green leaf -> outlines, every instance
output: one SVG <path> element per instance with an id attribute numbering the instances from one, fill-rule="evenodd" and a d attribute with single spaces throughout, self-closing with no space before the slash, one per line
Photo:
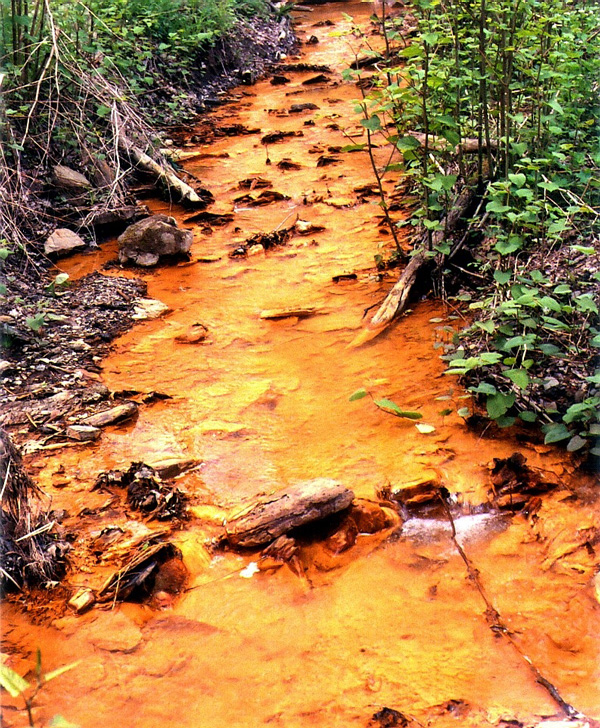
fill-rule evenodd
<path id="1" fill-rule="evenodd" d="M 476 321 L 474 325 L 480 328 L 490 335 L 494 333 L 496 327 L 494 321 L 490 320 L 486 321 Z"/>
<path id="2" fill-rule="evenodd" d="M 567 445 L 567 451 L 572 452 L 576 451 L 580 449 L 586 445 L 586 440 L 578 435 L 574 435 L 571 439 Z"/>
<path id="3" fill-rule="evenodd" d="M 477 387 L 473 387 L 469 388 L 469 392 L 470 391 L 477 394 L 482 394 L 493 395 L 497 393 L 497 389 L 493 384 L 486 382 L 480 382 Z"/>
<path id="4" fill-rule="evenodd" d="M 96 111 L 97 115 L 101 117 L 102 118 L 106 117 L 111 111 L 110 107 L 107 106 L 103 104 L 101 104 L 97 107 Z"/>
<path id="5" fill-rule="evenodd" d="M 81 664 L 82 660 L 78 660 L 68 664 L 49 672 L 44 675 L 44 682 L 48 682 L 53 679 L 77 667 Z"/>
<path id="6" fill-rule="evenodd" d="M 522 239 L 518 236 L 510 236 L 509 240 L 501 240 L 496 243 L 494 247 L 495 250 L 502 255 L 507 255 L 512 253 L 518 250 L 522 247 Z"/>
<path id="7" fill-rule="evenodd" d="M 592 296 L 588 294 L 585 294 L 575 299 L 576 305 L 579 310 L 583 312 L 589 312 L 598 313 L 598 308 Z"/>
<path id="8" fill-rule="evenodd" d="M 367 119 L 363 119 L 359 122 L 363 127 L 371 131 L 377 131 L 381 129 L 381 123 L 380 119 L 378 115 L 374 114 L 374 115 Z"/>
<path id="9" fill-rule="evenodd" d="M 511 280 L 512 276 L 512 271 L 509 270 L 505 271 L 500 270 L 496 270 L 494 273 L 494 280 L 500 285 L 505 285 Z"/>
<path id="10" fill-rule="evenodd" d="M 536 421 L 537 417 L 536 413 L 528 411 L 524 411 L 520 413 L 519 412 L 519 417 L 525 422 L 527 422 L 532 423 Z"/>
<path id="11" fill-rule="evenodd" d="M 545 444 L 550 444 L 564 440 L 571 437 L 572 434 L 566 426 L 561 423 L 556 423 L 548 426 L 545 430 Z"/>
<path id="12" fill-rule="evenodd" d="M 438 34 L 434 32 L 429 32 L 431 33 L 423 33 L 421 36 L 421 40 L 422 38 L 423 42 L 429 45 L 435 45 L 438 41 Z"/>
<path id="13" fill-rule="evenodd" d="M 422 55 L 422 50 L 418 45 L 414 44 L 400 50 L 398 55 L 405 58 L 414 58 Z"/>
<path id="14" fill-rule="evenodd" d="M 379 400 L 375 400 L 375 405 L 384 411 L 399 417 L 413 420 L 422 419 L 422 414 L 418 412 L 402 410 L 396 403 L 388 399 L 381 399 Z"/>
<path id="15" fill-rule="evenodd" d="M 470 415 L 470 409 L 467 407 L 463 407 L 458 410 L 457 413 L 460 417 L 464 418 L 468 418 Z"/>
<path id="16" fill-rule="evenodd" d="M 507 394 L 498 393 L 487 398 L 486 407 L 489 417 L 495 420 L 503 416 L 513 405 L 516 398 L 514 394 L 515 393 Z"/>
<path id="17" fill-rule="evenodd" d="M 26 680 L 13 670 L 4 664 L 0 664 L 0 684 L 13 698 L 17 697 L 31 686 Z"/>
<path id="18" fill-rule="evenodd" d="M 561 312 L 562 308 L 561 304 L 553 298 L 549 296 L 544 296 L 538 300 L 543 307 L 556 312 Z"/>
<path id="19" fill-rule="evenodd" d="M 526 178 L 525 174 L 521 173 L 514 174 L 508 173 L 508 177 L 511 183 L 515 184 L 517 187 L 521 188 L 526 182 Z"/>
<path id="20" fill-rule="evenodd" d="M 555 295 L 566 294 L 571 293 L 571 287 L 565 284 L 560 284 L 554 288 L 553 292 Z"/>
<path id="21" fill-rule="evenodd" d="M 349 401 L 354 401 L 359 400 L 367 396 L 368 394 L 367 390 L 363 388 L 361 388 L 357 390 L 349 397 Z"/>
<path id="22" fill-rule="evenodd" d="M 588 247 L 580 245 L 572 245 L 571 248 L 573 250 L 587 255 L 591 255 L 596 252 L 594 247 Z"/>
<path id="23" fill-rule="evenodd" d="M 411 136 L 405 136 L 407 137 L 402 137 L 395 143 L 399 151 L 403 152 L 415 150 L 421 146 L 419 141 L 415 138 Z"/>
<path id="24" fill-rule="evenodd" d="M 44 314 L 38 313 L 34 317 L 30 317 L 26 318 L 26 322 L 30 329 L 36 333 L 40 331 L 43 326 L 45 322 L 45 318 Z"/>
<path id="25" fill-rule="evenodd" d="M 508 378 L 523 390 L 527 389 L 530 382 L 529 377 L 525 369 L 512 369 L 503 372 Z"/>
<path id="26" fill-rule="evenodd" d="M 460 143 L 460 136 L 455 130 L 451 129 L 445 129 L 441 132 L 441 136 L 447 140 L 449 144 L 455 147 Z"/>
<path id="27" fill-rule="evenodd" d="M 48 724 L 48 728 L 80 728 L 79 724 L 75 724 L 68 721 L 61 715 L 57 715 L 52 718 Z"/>
<path id="28" fill-rule="evenodd" d="M 511 206 L 503 204 L 498 200 L 492 200 L 487 203 L 486 210 L 487 212 L 491 212 L 495 213 L 500 214 L 507 212 L 512 209 Z"/>

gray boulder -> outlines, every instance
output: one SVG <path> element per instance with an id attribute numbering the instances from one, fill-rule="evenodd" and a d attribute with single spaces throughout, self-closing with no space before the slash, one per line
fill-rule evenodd
<path id="1" fill-rule="evenodd" d="M 149 267 L 156 265 L 162 256 L 174 256 L 188 253 L 193 240 L 193 233 L 188 230 L 179 229 L 174 218 L 164 215 L 155 215 L 130 225 L 118 239 L 119 245 L 119 259 L 121 263 L 132 262 L 138 266 Z"/>

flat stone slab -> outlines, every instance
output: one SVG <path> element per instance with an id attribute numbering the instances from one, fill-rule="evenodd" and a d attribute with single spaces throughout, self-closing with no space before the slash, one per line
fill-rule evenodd
<path id="1" fill-rule="evenodd" d="M 291 488 L 261 499 L 248 511 L 226 523 L 226 537 L 230 544 L 239 547 L 252 547 L 268 543 L 295 528 L 323 518 L 349 507 L 354 499 L 353 491 L 337 481 L 326 478 L 319 478 L 302 482 Z"/>

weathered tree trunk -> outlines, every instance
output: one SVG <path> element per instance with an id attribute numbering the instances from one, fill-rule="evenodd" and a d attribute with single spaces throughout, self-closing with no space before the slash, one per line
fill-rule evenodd
<path id="1" fill-rule="evenodd" d="M 226 524 L 226 539 L 232 545 L 238 547 L 252 547 L 268 543 L 297 527 L 313 521 L 318 520 L 349 507 L 354 499 L 354 492 L 338 482 L 325 477 L 303 482 L 287 490 L 262 499 L 249 509 Z"/>
<path id="2" fill-rule="evenodd" d="M 402 273 L 398 281 L 387 295 L 380 307 L 364 328 L 349 345 L 349 348 L 355 348 L 374 338 L 385 329 L 390 322 L 404 310 L 412 290 L 418 278 L 430 268 L 443 265 L 448 256 L 440 255 L 433 257 L 427 254 L 425 237 L 420 244 L 421 251 L 413 257 Z M 435 231 L 432 236 L 432 248 L 440 244 L 449 233 L 453 232 L 469 207 L 474 197 L 472 188 L 466 187 L 459 196 L 453 208 L 443 222 L 441 229 Z"/>

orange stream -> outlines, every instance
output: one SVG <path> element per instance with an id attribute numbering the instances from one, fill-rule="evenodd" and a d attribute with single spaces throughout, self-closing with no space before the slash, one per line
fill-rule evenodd
<path id="1" fill-rule="evenodd" d="M 509 438 L 487 440 L 467 431 L 456 413 L 442 417 L 441 410 L 464 406 L 463 392 L 445 375 L 433 344 L 444 340 L 443 326 L 461 327 L 451 311 L 437 303 L 420 303 L 385 334 L 359 349 L 346 348 L 361 328 L 362 311 L 383 298 L 392 278 L 379 282 L 372 273 L 373 254 L 390 251 L 390 239 L 377 231 L 377 202 L 357 204 L 354 188 L 373 180 L 366 152 L 341 155 L 342 163 L 318 168 L 311 147 L 345 146 L 349 138 L 327 126 L 335 122 L 354 140 L 364 140 L 352 102 L 360 92 L 351 84 L 303 86 L 310 73 L 290 73 L 291 83 L 280 88 L 261 81 L 215 113 L 220 119 L 262 129 L 260 134 L 222 139 L 194 151 L 209 154 L 185 165 L 215 194 L 217 211 L 233 211 L 239 180 L 259 174 L 292 199 L 256 209 L 235 209 L 235 222 L 208 235 L 194 228 L 193 257 L 219 256 L 219 260 L 134 273 L 148 280 L 149 295 L 168 304 L 173 311 L 159 320 L 138 324 L 116 342 L 114 352 L 103 364 L 103 380 L 111 390 L 165 391 L 174 399 L 143 407 L 136 423 L 107 429 L 98 445 L 65 449 L 31 462 L 55 506 L 74 513 L 106 504 L 107 494 L 89 491 L 99 471 L 172 457 L 197 458 L 203 465 L 177 481 L 192 496 L 192 520 L 174 536 L 190 572 L 190 589 L 169 612 L 152 612 L 148 606 L 126 604 L 37 626 L 12 603 L 5 606 L 3 629 L 11 666 L 21 671 L 31 668 L 39 645 L 47 671 L 81 658 L 79 667 L 47 684 L 36 698 L 34 715 L 43 726 L 58 712 L 83 728 L 118 725 L 148 728 L 174 723 L 182 728 L 241 726 L 362 726 L 384 705 L 436 725 L 497 725 L 502 718 L 531 722 L 559 711 L 510 644 L 488 628 L 484 605 L 447 533 L 393 538 L 360 536 L 356 546 L 338 558 L 316 552 L 308 585 L 286 568 L 242 579 L 238 572 L 253 556 L 209 555 L 205 540 L 217 534 L 222 518 L 259 495 L 319 475 L 339 479 L 362 497 L 376 499 L 375 489 L 436 475 L 467 503 L 486 501 L 489 460 L 521 450 L 531 465 L 553 470 L 589 503 L 585 508 L 565 490 L 546 497 L 535 526 L 519 516 L 507 521 L 490 518 L 464 545 L 491 597 L 522 649 L 568 701 L 591 717 L 600 718 L 598 607 L 591 581 L 598 564 L 589 537 L 600 524 L 600 510 L 563 454 L 547 447 L 528 448 Z M 324 6 L 298 16 L 298 32 L 319 37 L 302 59 L 341 71 L 365 41 L 329 33 L 350 28 L 342 13 L 351 13 L 367 28 L 370 4 Z M 82 535 L 69 584 L 98 586 L 114 564 L 95 564 L 85 553 L 85 538 L 109 524 L 132 527 L 125 515 L 109 510 L 77 520 Z M 227 253 L 252 234 L 291 224 L 296 217 L 326 226 L 323 232 L 293 239 L 285 248 L 231 260 Z M 360 387 L 419 412 L 435 432 L 421 435 L 412 423 L 378 411 L 369 398 L 350 403 L 349 396 Z M 99 254 L 77 256 L 60 265 L 75 278 L 115 256 L 116 244 L 107 244 Z M 316 316 L 263 321 L 261 310 L 300 305 L 317 306 Z M 198 322 L 208 327 L 208 341 L 200 345 L 180 344 L 174 338 Z M 259 138 L 272 130 L 300 130 L 305 134 L 268 147 L 269 164 Z M 20 701 L 6 698 L 5 725 L 27 725 Z M 284 116 L 268 112 L 311 101 L 320 109 Z M 300 171 L 282 171 L 275 165 L 284 156 L 302 164 Z M 356 271 L 358 279 L 333 284 L 332 275 Z M 335 20 L 335 27 L 312 27 L 325 17 Z M 453 713 L 443 706 L 450 700 L 462 701 Z"/>

